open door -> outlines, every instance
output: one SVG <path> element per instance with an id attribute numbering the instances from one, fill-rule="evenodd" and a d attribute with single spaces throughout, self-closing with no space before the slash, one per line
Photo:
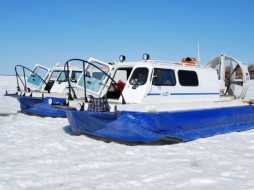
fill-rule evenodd
<path id="1" fill-rule="evenodd" d="M 28 75 L 27 81 L 26 81 L 31 90 L 36 90 L 40 91 L 42 88 L 43 84 L 45 85 L 43 81 L 43 80 L 47 82 L 48 77 L 50 72 L 50 69 L 46 67 L 36 64 L 29 76 Z"/>
<path id="2" fill-rule="evenodd" d="M 84 92 L 84 96 L 85 98 L 85 94 L 94 96 L 95 97 L 101 97 L 105 95 L 109 88 L 106 84 L 109 79 L 107 76 L 110 72 L 112 68 L 113 67 L 109 64 L 92 58 L 87 61 L 90 63 L 86 63 L 85 69 L 82 74 L 78 80 L 76 87 Z"/>

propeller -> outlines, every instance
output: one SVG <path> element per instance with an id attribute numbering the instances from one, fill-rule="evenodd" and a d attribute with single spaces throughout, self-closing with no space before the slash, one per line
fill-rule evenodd
<path id="1" fill-rule="evenodd" d="M 225 94 L 228 94 L 233 95 L 233 91 L 230 87 L 231 84 L 240 85 L 238 86 L 243 86 L 243 82 L 241 81 L 232 81 L 231 78 L 232 76 L 240 66 L 239 67 L 239 63 L 234 69 L 231 74 L 226 76 L 225 78 L 226 90 Z"/>
<path id="2" fill-rule="evenodd" d="M 212 68 L 216 70 L 218 75 L 218 79 L 221 81 L 220 90 L 221 94 L 226 95 L 232 95 L 236 98 L 243 98 L 245 97 L 248 90 L 249 85 L 249 81 L 248 68 L 244 63 L 232 57 L 224 55 L 220 55 L 220 56 L 215 57 L 208 62 L 207 66 Z M 236 76 L 240 78 L 235 78 L 236 72 L 238 74 L 238 70 L 240 72 L 239 74 L 242 74 L 242 76 Z M 228 66 L 230 67 L 230 71 L 229 74 L 225 74 Z"/>

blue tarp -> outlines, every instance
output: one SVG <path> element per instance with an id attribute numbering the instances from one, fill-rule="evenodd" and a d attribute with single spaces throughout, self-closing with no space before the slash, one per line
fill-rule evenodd
<path id="1" fill-rule="evenodd" d="M 76 132 L 81 132 L 99 139 L 106 139 L 114 141 L 120 141 L 130 143 L 134 142 L 139 143 L 149 143 L 163 141 L 189 141 L 204 137 L 231 132 L 246 130 L 254 128 L 254 106 L 238 106 L 236 107 L 222 108 L 172 112 L 138 112 L 120 111 L 115 114 L 108 112 L 100 112 L 78 111 L 75 110 L 66 112 L 71 128 Z"/>

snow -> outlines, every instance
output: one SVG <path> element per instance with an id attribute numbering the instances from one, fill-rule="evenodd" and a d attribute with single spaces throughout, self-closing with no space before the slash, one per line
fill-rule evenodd
<path id="1" fill-rule="evenodd" d="M 3 96 L 6 90 L 14 92 L 16 87 L 15 77 L 7 76 L 0 76 L 0 181 L 0 190 L 33 189 L 49 189 L 60 190 L 73 189 L 77 190 L 81 189 L 98 190 L 119 189 L 123 190 L 136 189 L 144 190 L 149 189 L 185 190 L 190 189 L 223 190 L 228 189 L 247 190 L 254 189 L 254 130 L 225 134 L 174 145 L 152 146 L 128 146 L 115 143 L 107 143 L 89 138 L 85 136 L 71 136 L 67 119 L 57 118 L 43 118 L 25 115 L 19 112 L 19 104 L 15 99 Z M 251 91 L 247 96 L 254 98 L 254 81 L 251 81 Z"/>

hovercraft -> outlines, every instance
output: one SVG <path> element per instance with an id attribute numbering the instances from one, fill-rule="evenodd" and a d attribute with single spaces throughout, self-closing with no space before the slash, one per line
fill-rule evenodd
<path id="1" fill-rule="evenodd" d="M 252 106 L 253 100 L 247 100 L 245 99 L 248 90 L 250 79 L 249 73 L 246 65 L 242 62 L 232 57 L 223 55 L 215 57 L 205 65 L 201 66 L 198 62 L 194 63 L 195 59 L 187 58 L 180 62 L 155 60 L 151 60 L 149 54 L 144 54 L 142 61 L 132 62 L 124 62 L 124 57 L 121 56 L 120 62 L 112 64 L 104 64 L 103 69 L 90 70 L 89 76 L 85 70 L 81 76 L 77 84 L 82 89 L 89 92 L 94 91 L 93 96 L 85 96 L 84 101 L 78 103 L 77 110 L 68 110 L 66 113 L 71 128 L 74 134 L 84 134 L 90 137 L 101 140 L 118 142 L 126 144 L 168 144 L 180 142 L 185 142 L 197 139 L 225 133 L 254 129 L 254 107 Z M 91 77 L 97 75 L 103 76 L 102 80 Z M 121 88 L 114 88 L 117 86 L 121 86 Z"/>

